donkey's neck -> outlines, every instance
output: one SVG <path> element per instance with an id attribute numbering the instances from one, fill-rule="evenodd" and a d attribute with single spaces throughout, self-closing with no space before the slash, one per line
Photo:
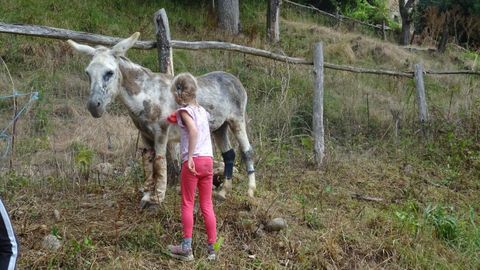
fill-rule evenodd
<path id="1" fill-rule="evenodd" d="M 121 101 L 125 104 L 132 116 L 148 115 L 149 119 L 164 117 L 177 108 L 173 95 L 169 90 L 172 79 L 171 75 L 159 73 L 153 73 L 148 69 L 132 62 L 126 58 L 121 57 L 119 60 L 119 66 L 121 75 L 120 96 Z"/>

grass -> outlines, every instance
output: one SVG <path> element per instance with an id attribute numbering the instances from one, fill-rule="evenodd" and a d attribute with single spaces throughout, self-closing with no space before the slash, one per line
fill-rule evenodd
<path id="1" fill-rule="evenodd" d="M 0 56 L 6 61 L 18 89 L 23 92 L 38 88 L 42 96 L 29 113 L 18 122 L 15 164 L 15 171 L 0 170 L 0 188 L 2 197 L 9 210 L 22 246 L 21 269 L 162 269 L 166 268 L 185 269 L 280 269 L 380 268 L 385 269 L 478 269 L 480 246 L 478 180 L 480 153 L 478 142 L 478 78 L 471 76 L 429 76 L 425 78 L 429 108 L 432 118 L 429 137 L 421 140 L 418 130 L 414 82 L 408 79 L 353 74 L 330 70 L 325 71 L 325 114 L 327 158 L 321 170 L 315 171 L 313 161 L 311 68 L 286 64 L 232 52 L 174 50 L 174 72 L 189 71 L 197 75 L 216 70 L 225 70 L 239 77 L 248 91 L 249 136 L 256 150 L 257 198 L 251 201 L 245 196 L 247 185 L 241 162 L 236 165 L 241 172 L 229 200 L 215 205 L 218 222 L 218 233 L 223 241 L 219 248 L 220 260 L 213 265 L 205 260 L 203 226 L 198 215 L 194 236 L 195 262 L 188 264 L 177 263 L 166 255 L 165 246 L 181 239 L 179 197 L 173 187 L 168 189 L 165 203 L 159 212 L 140 212 L 138 206 L 142 176 L 135 147 L 137 132 L 121 105 L 115 104 L 103 118 L 94 120 L 86 111 L 84 103 L 88 95 L 88 81 L 82 73 L 89 60 L 73 53 L 63 41 L 0 34 Z M 381 41 L 374 33 L 349 32 L 343 27 L 332 28 L 330 23 L 315 15 L 284 6 L 281 22 L 281 42 L 274 46 L 265 43 L 264 5 L 257 1 L 242 1 L 242 34 L 237 37 L 227 37 L 215 31 L 214 18 L 205 3 L 188 1 L 145 1 L 141 3 L 116 0 L 107 5 L 98 1 L 74 2 L 59 5 L 58 1 L 5 1 L 1 8 L 0 21 L 12 23 L 30 23 L 124 37 L 140 30 L 143 39 L 153 39 L 152 15 L 158 8 L 164 7 L 168 13 L 173 38 L 184 40 L 223 40 L 260 48 L 265 48 L 295 56 L 309 58 L 314 42 L 324 41 L 326 62 L 396 70 L 409 70 L 415 62 L 423 62 L 428 69 L 462 69 L 465 63 L 473 66 L 474 56 L 451 47 L 445 57 L 427 53 L 407 52 L 393 44 Z M 155 71 L 158 67 L 155 52 L 131 50 L 128 55 L 131 59 Z M 270 218 L 283 217 L 290 226 L 279 233 L 264 232 L 262 228 Z M 58 251 L 42 250 L 40 243 L 44 236 L 52 233 L 64 243 Z M 100 162 L 110 162 L 114 168 L 113 175 L 99 175 L 91 169 Z M 394 136 L 391 110 L 399 110 L 401 119 L 398 137 Z M 0 94 L 11 93 L 9 83 L 0 70 Z M 11 103 L 1 101 L 0 114 L 11 117 Z M 353 193 L 380 198 L 381 202 L 365 201 L 354 198 Z M 60 211 L 60 219 L 54 219 L 54 209 Z"/>

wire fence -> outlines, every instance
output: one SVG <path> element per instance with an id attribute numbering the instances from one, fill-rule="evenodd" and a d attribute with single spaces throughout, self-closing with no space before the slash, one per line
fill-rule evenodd
<path id="1" fill-rule="evenodd" d="M 0 148 L 0 168 L 5 167 L 10 156 L 11 156 L 14 145 L 16 124 L 20 117 L 26 114 L 33 104 L 39 97 L 38 91 L 35 91 L 24 93 L 17 91 L 7 66 L 1 57 L 0 59 L 6 72 L 0 72 Z M 13 89 L 10 95 L 8 89 Z"/>

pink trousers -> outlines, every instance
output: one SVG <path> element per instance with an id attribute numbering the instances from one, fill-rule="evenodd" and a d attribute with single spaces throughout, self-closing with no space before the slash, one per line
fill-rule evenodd
<path id="1" fill-rule="evenodd" d="M 207 240 L 208 244 L 212 244 L 216 242 L 216 217 L 213 209 L 212 196 L 213 172 L 213 161 L 212 157 L 194 157 L 195 168 L 198 175 L 193 175 L 188 168 L 188 162 L 183 162 L 181 172 L 181 183 L 182 205 L 181 212 L 184 238 L 192 238 L 193 224 L 194 224 L 193 217 L 196 187 L 198 190 L 200 206 L 204 221 L 208 239 Z"/>

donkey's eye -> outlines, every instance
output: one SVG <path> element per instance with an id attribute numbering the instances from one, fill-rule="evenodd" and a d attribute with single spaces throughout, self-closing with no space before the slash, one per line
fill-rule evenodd
<path id="1" fill-rule="evenodd" d="M 105 81 L 111 80 L 110 79 L 113 75 L 113 71 L 108 71 L 104 74 L 103 79 Z"/>

